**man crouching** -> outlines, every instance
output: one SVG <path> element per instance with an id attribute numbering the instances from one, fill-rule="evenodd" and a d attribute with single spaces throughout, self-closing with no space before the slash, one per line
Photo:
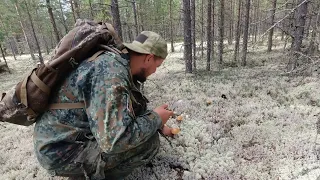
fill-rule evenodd
<path id="1" fill-rule="evenodd" d="M 137 167 L 148 163 L 157 153 L 160 145 L 158 132 L 160 128 L 167 136 L 170 131 L 164 124 L 174 112 L 167 110 L 167 105 L 163 105 L 153 110 L 147 110 L 147 100 L 140 91 L 138 81 L 142 83 L 162 64 L 167 55 L 167 45 L 164 39 L 154 32 L 144 31 L 131 43 L 123 43 L 129 53 L 121 56 L 112 52 L 104 52 L 95 58 L 83 61 L 75 71 L 71 72 L 62 85 L 55 91 L 50 103 L 50 109 L 39 117 L 35 125 L 34 138 L 35 151 L 38 161 L 53 176 L 60 176 L 91 179 L 122 179 L 128 175 Z"/>

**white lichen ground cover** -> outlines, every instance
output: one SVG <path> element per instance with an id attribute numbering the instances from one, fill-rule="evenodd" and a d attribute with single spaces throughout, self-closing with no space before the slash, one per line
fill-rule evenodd
<path id="1" fill-rule="evenodd" d="M 150 101 L 150 108 L 166 103 L 171 104 L 176 101 L 181 100 L 176 109 L 185 119 L 180 123 L 173 119 L 168 122 L 168 126 L 180 127 L 182 132 L 170 139 L 173 147 L 165 139 L 161 137 L 161 149 L 152 163 L 154 168 L 146 167 L 138 168 L 127 179 L 160 179 L 274 179 L 316 179 L 320 174 L 319 156 L 317 152 L 318 145 L 316 124 L 320 110 L 320 81 L 317 75 L 305 77 L 290 77 L 282 75 L 287 58 L 280 49 L 270 54 L 265 53 L 265 49 L 261 47 L 248 55 L 248 67 L 226 68 L 220 71 L 215 68 L 210 72 L 205 72 L 205 60 L 198 60 L 198 73 L 194 75 L 184 74 L 183 52 L 171 53 L 160 69 L 150 79 L 145 85 L 145 92 Z M 51 178 L 39 165 L 33 153 L 32 135 L 33 127 L 24 127 L 0 123 L 0 179 L 65 179 L 63 178 Z M 24 56 L 15 61 L 9 58 L 9 66 L 16 71 L 12 74 L 0 74 L 0 92 L 9 89 L 33 63 Z M 212 101 L 212 105 L 207 105 L 206 101 Z"/>

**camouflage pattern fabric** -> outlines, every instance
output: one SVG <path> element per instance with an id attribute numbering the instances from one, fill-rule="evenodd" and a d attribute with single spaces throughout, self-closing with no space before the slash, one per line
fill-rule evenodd
<path id="1" fill-rule="evenodd" d="M 85 109 L 55 109 L 49 110 L 40 116 L 37 120 L 34 130 L 34 145 L 37 158 L 40 164 L 52 175 L 65 176 L 71 176 L 84 175 L 89 179 L 104 179 L 110 177 L 113 179 L 120 179 L 129 174 L 133 169 L 150 161 L 158 151 L 159 145 L 159 139 L 157 131 L 161 126 L 162 122 L 158 114 L 151 110 L 147 110 L 146 105 L 147 100 L 140 92 L 131 78 L 129 67 L 129 61 L 109 52 L 105 52 L 94 61 L 90 62 L 86 61 L 82 62 L 76 70 L 70 74 L 60 88 L 56 90 L 51 103 L 64 103 L 85 102 Z"/>
<path id="2" fill-rule="evenodd" d="M 168 53 L 167 48 L 167 44 L 165 40 L 158 34 L 154 32 L 150 31 L 142 31 L 135 39 L 133 42 L 129 43 L 123 43 L 124 46 L 133 51 L 144 54 L 155 54 L 153 55 L 163 58 L 161 59 L 165 59 L 167 57 Z"/>

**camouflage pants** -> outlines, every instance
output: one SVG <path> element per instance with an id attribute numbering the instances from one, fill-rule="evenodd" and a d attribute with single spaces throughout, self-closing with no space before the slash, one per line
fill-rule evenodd
<path id="1" fill-rule="evenodd" d="M 160 142 L 158 133 L 155 133 L 149 140 L 137 147 L 129 151 L 113 155 L 107 155 L 101 151 L 96 141 L 89 141 L 85 143 L 85 148 L 77 157 L 73 162 L 64 166 L 54 170 L 50 170 L 49 173 L 53 176 L 75 177 L 77 179 L 81 179 L 99 180 L 108 179 L 112 180 L 123 179 L 130 174 L 133 170 L 139 166 L 147 164 L 157 153 L 159 149 Z"/>

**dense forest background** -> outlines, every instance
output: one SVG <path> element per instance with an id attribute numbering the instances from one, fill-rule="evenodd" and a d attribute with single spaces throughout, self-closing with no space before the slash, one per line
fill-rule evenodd
<path id="1" fill-rule="evenodd" d="M 150 30 L 159 33 L 171 44 L 170 48 L 171 52 L 175 51 L 174 43 L 184 41 L 185 71 L 189 73 L 196 72 L 197 68 L 197 61 L 206 61 L 206 70 L 210 70 L 213 66 L 220 68 L 227 66 L 246 66 L 248 49 L 265 44 L 268 53 L 281 42 L 284 51 L 288 54 L 287 71 L 290 72 L 305 64 L 316 63 L 318 59 L 317 55 L 319 48 L 320 32 L 319 28 L 320 18 L 320 2 L 315 0 L 232 0 L 228 1 L 222 0 L 140 0 L 19 0 L 1 0 L 0 5 L 0 40 L 2 56 L 14 55 L 30 54 L 33 59 L 42 62 L 44 54 L 49 54 L 62 37 L 72 28 L 78 18 L 85 18 L 112 23 L 124 41 L 132 41 L 137 34 L 144 30 Z"/>

